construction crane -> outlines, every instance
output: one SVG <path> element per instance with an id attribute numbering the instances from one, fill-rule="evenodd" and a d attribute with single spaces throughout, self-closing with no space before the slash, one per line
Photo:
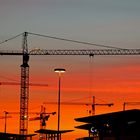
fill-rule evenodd
<path id="1" fill-rule="evenodd" d="M 4 119 L 5 123 L 4 121 L 4 133 L 6 133 L 7 125 L 7 118 L 12 118 L 11 114 L 19 114 L 19 112 L 12 112 L 4 111 L 3 114 L 4 112 L 4 116 L 0 116 L 0 119 Z"/>
<path id="2" fill-rule="evenodd" d="M 40 129 L 45 129 L 46 125 L 46 119 L 47 121 L 50 116 L 50 115 L 54 115 L 57 113 L 55 112 L 49 112 L 51 113 L 46 112 L 46 108 L 42 105 L 41 106 L 41 111 L 39 112 L 30 112 L 30 114 L 34 114 L 39 115 L 39 116 L 31 118 L 28 119 L 31 121 L 40 120 Z"/>
<path id="3" fill-rule="evenodd" d="M 140 102 L 124 102 L 123 105 L 123 111 L 127 110 L 126 109 L 126 105 L 140 105 Z"/>
<path id="4" fill-rule="evenodd" d="M 95 115 L 95 106 L 106 106 L 110 107 L 114 105 L 114 103 L 95 103 L 95 96 L 93 96 L 92 99 L 93 100 L 92 103 L 87 103 L 89 102 L 85 103 L 87 102 L 61 102 L 61 105 L 82 105 L 91 106 L 91 111 L 90 109 L 89 114 Z M 43 104 L 59 104 L 56 102 L 43 102 Z"/>
<path id="5" fill-rule="evenodd" d="M 0 119 L 4 119 L 5 123 L 4 121 L 4 133 L 6 133 L 7 122 L 7 118 L 12 118 L 12 116 L 7 115 L 10 114 L 6 111 L 4 111 L 4 116 L 0 116 Z"/>
<path id="6" fill-rule="evenodd" d="M 92 111 L 92 115 L 95 115 L 95 106 L 106 106 L 110 107 L 114 105 L 114 103 L 95 103 L 95 96 L 93 96 Z"/>
<path id="7" fill-rule="evenodd" d="M 0 116 L 0 119 L 4 119 L 5 123 L 4 121 L 4 133 L 8 132 L 6 131 L 7 127 L 7 118 L 12 118 L 11 114 L 15 114 L 13 115 L 18 114 L 20 114 L 20 112 L 12 112 L 4 111 L 3 114 L 4 112 L 4 116 Z"/>
<path id="8" fill-rule="evenodd" d="M 0 51 L 0 55 L 19 55 L 23 57 L 23 61 L 21 65 L 21 81 L 20 104 L 20 128 L 19 133 L 25 135 L 27 134 L 28 126 L 28 109 L 29 91 L 29 63 L 28 65 L 29 60 L 29 56 L 34 55 L 85 55 L 89 56 L 100 55 L 122 55 L 140 55 L 140 49 L 124 49 L 118 48 L 102 45 L 88 43 L 77 41 L 75 41 L 67 39 L 52 37 L 44 35 L 37 34 L 33 33 L 25 32 L 22 34 L 23 36 L 22 50 L 2 50 Z M 64 41 L 69 41 L 77 43 L 81 43 L 87 45 L 93 45 L 103 47 L 107 47 L 112 49 L 95 50 L 93 49 L 73 50 L 54 50 L 40 49 L 36 49 L 29 51 L 28 48 L 27 41 L 27 37 L 29 34 L 38 36 L 47 37 L 53 39 L 58 39 Z M 19 35 L 16 36 L 10 39 L 4 41 L 0 43 L 1 44 L 6 42 L 19 36 Z"/>
<path id="9" fill-rule="evenodd" d="M 36 120 L 40 120 L 40 128 L 43 128 L 41 129 L 45 128 L 46 124 L 45 122 L 50 116 L 50 114 L 55 115 L 56 113 L 57 112 L 53 112 L 49 113 L 45 112 L 45 107 L 41 106 L 41 112 L 29 112 L 29 114 L 33 114 L 40 115 L 40 117 L 29 118 L 30 121 Z M 4 119 L 5 123 L 4 121 L 4 133 L 6 133 L 7 123 L 7 118 L 12 118 L 11 114 L 15 114 L 13 115 L 18 114 L 19 116 L 20 112 L 12 112 L 4 111 L 3 114 L 4 112 L 4 116 L 0 116 L 0 119 Z"/>
<path id="10" fill-rule="evenodd" d="M 51 115 L 55 115 L 56 113 L 57 112 L 52 112 L 48 113 L 47 114 L 46 109 L 42 104 L 41 107 L 41 111 L 39 112 L 32 112 L 29 114 L 33 114 L 40 115 L 32 118 L 29 118 L 29 121 L 34 121 L 39 120 L 40 122 L 40 129 L 45 129 L 46 127 L 46 120 L 47 122 L 50 116 Z M 43 134 L 40 134 L 39 136 L 39 140 L 43 140 L 45 138 Z"/>
<path id="11" fill-rule="evenodd" d="M 19 132 L 21 135 L 25 135 L 27 134 L 28 126 L 28 107 L 29 91 L 29 67 L 28 63 L 29 59 L 29 55 L 27 43 L 27 37 L 28 33 L 26 32 L 24 32 L 23 37 L 22 50 L 21 54 L 23 57 L 23 61 L 21 65 L 21 82 L 20 87 L 21 85 L 20 92 L 20 124 L 19 128 L 20 126 Z M 12 52 L 11 53 L 3 54 L 1 55 L 17 55 L 16 53 Z M 7 43 L 7 40 L 6 41 Z"/>

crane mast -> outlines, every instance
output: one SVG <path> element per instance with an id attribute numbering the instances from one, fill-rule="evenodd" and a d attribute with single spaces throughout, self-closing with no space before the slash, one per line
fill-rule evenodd
<path id="1" fill-rule="evenodd" d="M 25 135 L 29 132 L 27 132 L 28 128 L 28 107 L 29 91 L 29 66 L 28 64 L 29 58 L 27 44 L 27 35 L 26 31 L 23 35 L 23 62 L 21 66 L 21 84 L 20 99 L 20 124 L 19 129 L 20 127 L 19 132 L 20 134 Z"/>

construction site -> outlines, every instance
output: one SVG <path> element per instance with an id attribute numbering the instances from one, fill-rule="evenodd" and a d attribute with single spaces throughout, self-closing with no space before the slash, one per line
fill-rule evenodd
<path id="1" fill-rule="evenodd" d="M 140 49 L 126 49 L 80 41 L 33 33 L 25 32 L 0 42 L 0 48 L 1 61 L 5 61 L 1 66 L 0 76 L 1 112 L 1 131 L 0 136 L 2 139 L 25 140 L 31 139 L 47 140 L 58 139 L 56 140 L 67 139 L 76 131 L 77 135 L 80 131 L 84 136 L 80 140 L 88 139 L 99 140 L 105 140 L 104 136 L 99 136 L 100 132 L 98 133 L 96 129 L 92 132 L 93 124 L 89 124 L 88 127 L 76 126 L 80 124 L 74 121 L 81 121 L 90 123 L 94 122 L 88 122 L 89 118 L 83 121 L 81 117 L 95 117 L 95 122 L 98 122 L 98 118 L 96 121 L 96 115 L 112 112 L 120 111 L 125 112 L 125 110 L 137 108 L 140 106 L 139 97 L 137 101 L 132 98 L 133 95 L 137 96 L 139 92 L 139 81 L 132 86 L 131 83 L 125 84 L 122 81 L 129 81 L 129 77 L 134 75 L 135 79 L 133 80 L 139 80 L 138 74 L 140 70 L 135 67 L 136 73 L 131 73 L 131 69 L 127 70 L 129 62 L 126 58 L 132 61 L 131 64 L 137 66 L 139 62 L 135 60 L 140 56 Z M 73 44 L 70 43 L 97 47 L 94 49 L 48 49 L 43 46 L 47 44 L 46 38 L 52 40 Z M 115 72 L 116 67 L 120 62 L 122 61 L 125 67 Z M 42 41 L 43 49 L 36 43 L 39 42 L 36 37 L 46 39 Z M 78 128 L 88 130 L 90 134 L 88 138 L 84 138 L 87 133 L 76 129 Z M 114 66 L 114 73 L 111 74 L 108 70 L 109 68 L 113 69 Z M 20 47 L 15 49 L 14 47 L 17 43 L 22 45 Z M 137 134 L 133 133 L 133 140 L 138 138 Z M 129 98 L 124 97 L 126 93 L 130 94 Z M 123 136 L 123 140 L 128 140 L 128 137 Z M 30 43 L 30 39 L 36 42 L 34 44 Z M 116 75 L 113 80 L 110 79 L 112 75 Z M 113 135 L 111 132 L 112 140 L 116 140 Z M 126 71 L 128 71 L 129 76 L 125 76 Z M 9 69 L 10 73 L 8 74 L 5 69 Z M 76 62 L 80 64 L 78 68 L 76 66 Z M 108 69 L 104 68 L 104 65 L 108 66 Z M 111 97 L 110 93 L 113 94 L 113 98 L 109 98 Z M 16 40 L 13 45 L 12 40 Z M 117 136 L 125 134 L 119 133 Z M 122 138 L 118 138 L 117 140 L 122 140 Z M 13 65 L 11 61 L 15 61 Z M 130 77 L 130 81 L 134 79 Z M 63 139 L 63 135 L 67 135 Z M 131 91 L 134 94 L 131 96 Z M 22 40 L 18 41 L 20 37 Z M 113 81 L 108 84 L 109 81 Z M 131 120 L 133 116 L 129 121 L 135 121 Z M 107 118 L 108 122 L 109 118 Z"/>
<path id="2" fill-rule="evenodd" d="M 140 63 L 139 59 L 140 55 L 140 0 L 59 0 L 0 0 L 0 93 L 0 140 L 140 140 Z"/>

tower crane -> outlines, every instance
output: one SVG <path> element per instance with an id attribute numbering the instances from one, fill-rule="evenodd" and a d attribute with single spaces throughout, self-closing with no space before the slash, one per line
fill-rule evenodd
<path id="1" fill-rule="evenodd" d="M 87 102 L 61 102 L 61 105 L 82 105 L 91 106 L 91 111 L 90 109 L 89 114 L 95 115 L 95 106 L 106 106 L 110 107 L 114 105 L 114 103 L 95 103 L 95 96 L 92 97 L 93 101 L 92 103 L 87 103 L 89 102 L 85 103 Z M 43 104 L 59 104 L 56 102 L 43 102 Z"/>
<path id="2" fill-rule="evenodd" d="M 4 116 L 0 116 L 0 119 L 4 119 L 5 123 L 4 121 L 4 133 L 6 133 L 7 120 L 7 118 L 12 118 L 12 116 L 7 115 L 10 114 L 6 111 L 4 111 Z"/>
<path id="3" fill-rule="evenodd" d="M 33 114 L 40 115 L 32 118 L 29 118 L 29 121 L 33 121 L 40 120 L 40 129 L 45 129 L 46 127 L 46 120 L 47 122 L 50 116 L 50 115 L 54 115 L 57 113 L 55 112 L 49 112 L 51 113 L 46 112 L 46 108 L 42 105 L 41 106 L 41 111 L 39 112 L 31 112 L 31 114 Z M 44 135 L 42 134 L 39 135 L 39 140 L 43 140 L 44 139 Z"/>
<path id="4" fill-rule="evenodd" d="M 40 115 L 39 117 L 30 118 L 28 119 L 32 121 L 35 120 L 40 120 L 40 127 L 41 129 L 45 129 L 46 123 L 45 121 L 51 116 L 49 115 L 54 115 L 57 113 L 55 112 L 49 112 L 51 113 L 45 112 L 45 107 L 41 106 L 41 112 L 29 112 L 29 114 L 33 114 Z M 4 119 L 5 123 L 4 121 L 4 133 L 6 133 L 7 123 L 7 118 L 12 118 L 11 114 L 15 114 L 13 115 L 18 114 L 19 116 L 20 112 L 14 112 L 4 111 L 3 114 L 4 112 L 4 116 L 0 116 L 0 119 Z"/>
<path id="5" fill-rule="evenodd" d="M 30 114 L 34 114 L 39 115 L 39 116 L 31 118 L 28 119 L 31 121 L 40 120 L 40 129 L 45 129 L 46 125 L 46 119 L 47 121 L 50 116 L 50 115 L 54 115 L 57 113 L 55 112 L 49 112 L 51 113 L 46 112 L 46 108 L 42 105 L 41 106 L 41 111 L 39 112 L 30 112 Z"/>
<path id="6" fill-rule="evenodd" d="M 95 106 L 106 106 L 110 107 L 114 105 L 114 103 L 95 103 L 95 96 L 93 96 L 93 102 L 91 106 L 92 106 L 92 115 L 95 115 Z"/>
<path id="7" fill-rule="evenodd" d="M 140 105 L 140 102 L 124 102 L 123 105 L 123 111 L 127 110 L 126 109 L 126 105 Z"/>
<path id="8" fill-rule="evenodd" d="M 67 39 L 53 37 L 45 36 L 47 35 L 42 35 L 26 32 L 22 33 L 23 37 L 22 50 L 0 50 L 0 55 L 19 55 L 23 57 L 23 61 L 21 65 L 21 75 L 20 100 L 20 128 L 19 133 L 25 135 L 27 134 L 28 126 L 28 109 L 29 91 L 29 63 L 28 65 L 29 60 L 29 56 L 34 55 L 80 55 L 78 56 L 83 55 L 91 56 L 98 55 L 120 55 L 140 55 L 140 49 L 126 49 L 116 48 L 108 46 L 110 49 L 102 49 L 97 50 L 93 49 L 73 50 L 53 50 L 41 49 L 37 49 L 29 51 L 28 48 L 27 41 L 27 37 L 29 34 L 38 36 L 47 37 L 54 39 L 59 39 L 65 41 L 71 41 L 77 43 L 82 43 L 86 45 L 91 45 L 103 47 L 107 47 L 107 46 L 88 43 L 78 41 L 74 41 Z M 1 44 L 7 42 L 8 40 L 4 40 L 6 41 L 0 43 Z M 10 39 L 9 40 L 13 39 L 14 39 L 14 37 Z"/>

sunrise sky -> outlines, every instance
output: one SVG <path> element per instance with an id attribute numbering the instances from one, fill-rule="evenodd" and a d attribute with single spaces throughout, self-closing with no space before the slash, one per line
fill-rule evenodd
<path id="1" fill-rule="evenodd" d="M 81 41 L 112 46 L 122 48 L 130 48 L 132 49 L 139 48 L 140 42 L 140 0 L 57 0 L 0 0 L 0 42 L 26 31 L 36 33 Z M 44 102 L 57 101 L 58 85 L 58 75 L 54 73 L 54 69 L 60 67 L 66 69 L 66 73 L 62 77 L 61 101 L 70 102 L 92 102 L 92 96 L 95 96 L 96 103 L 114 103 L 114 107 L 100 106 L 96 106 L 96 114 L 105 113 L 122 110 L 124 102 L 129 101 L 140 101 L 140 65 L 139 56 L 95 56 L 91 58 L 88 56 L 30 56 L 30 83 L 37 83 L 48 84 L 48 87 L 30 87 L 29 107 L 29 111 L 40 111 L 40 107 Z M 36 48 L 45 49 L 107 49 L 104 48 L 57 40 L 29 35 L 28 38 L 28 43 L 29 51 Z M 22 62 L 22 57 L 18 56 L 0 56 L 0 82 L 20 81 L 20 66 Z M 1 116 L 3 115 L 3 111 L 19 111 L 19 104 L 20 86 L 6 85 L 0 85 L 0 108 Z M 61 108 L 61 129 L 74 129 L 79 123 L 75 122 L 73 118 L 81 117 L 89 115 L 88 112 L 91 108 L 84 105 L 63 105 Z M 0 45 L 0 50 L 21 50 L 22 46 L 22 36 Z M 18 133 L 19 122 L 19 116 L 11 114 L 12 118 L 8 119 L 7 130 L 9 132 Z M 86 132 L 75 129 L 75 131 L 67 134 L 66 133 L 64 139 L 71 140 L 83 136 Z M 47 126 L 48 129 L 57 129 L 57 116 L 50 116 Z M 29 132 L 33 132 L 39 128 L 39 121 L 34 122 L 29 122 Z M 57 105 L 50 105 L 46 104 L 45 106 L 47 112 L 57 111 Z M 0 131 L 4 132 L 4 120 L 0 118 Z M 137 106 L 127 106 L 126 109 L 136 108 L 140 107 L 138 104 Z"/>

